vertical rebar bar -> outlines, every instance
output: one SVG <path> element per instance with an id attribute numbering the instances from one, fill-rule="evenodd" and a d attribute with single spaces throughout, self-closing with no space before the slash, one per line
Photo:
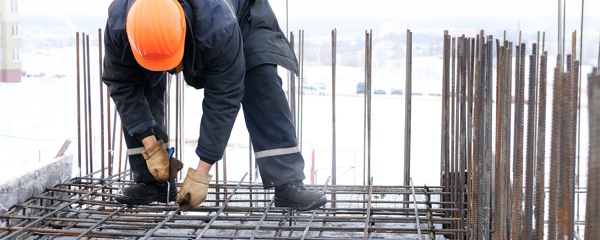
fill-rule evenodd
<path id="1" fill-rule="evenodd" d="M 85 66 L 87 71 L 87 78 L 88 96 L 87 94 L 88 100 L 88 118 L 89 136 L 90 154 L 89 162 L 90 166 L 90 173 L 93 173 L 93 145 L 92 122 L 92 118 L 91 97 L 91 82 L 90 67 L 91 63 L 90 62 L 89 41 L 89 35 L 85 35 L 85 42 L 86 60 L 87 66 Z"/>
<path id="2" fill-rule="evenodd" d="M 536 45 L 534 42 L 532 49 L 532 55 L 530 55 L 529 66 L 529 90 L 528 88 L 529 97 L 527 123 L 526 167 L 525 202 L 524 234 L 523 235 L 524 239 L 532 239 L 533 225 L 533 217 L 534 175 L 534 158 L 535 120 L 535 115 L 537 102 L 535 97 L 536 87 L 536 76 L 535 76 L 537 64 L 536 59 Z"/>
<path id="3" fill-rule="evenodd" d="M 559 238 L 569 237 L 572 228 L 570 224 L 571 206 L 571 181 L 572 163 L 573 163 L 571 142 L 572 122 L 572 97 L 572 85 L 570 73 L 565 73 L 562 79 L 563 83 L 561 90 L 563 92 L 561 98 L 561 128 L 560 136 L 561 146 L 560 144 L 561 152 L 561 172 L 559 180 L 561 190 L 559 193 L 559 209 L 558 214 L 559 218 L 558 227 Z"/>
<path id="4" fill-rule="evenodd" d="M 589 151 L 588 170 L 587 199 L 586 216 L 585 239 L 600 239 L 600 174 L 597 173 L 600 172 L 600 76 L 596 67 L 593 72 L 588 75 L 588 83 L 589 135 Z"/>
<path id="5" fill-rule="evenodd" d="M 535 199 L 536 203 L 535 216 L 535 221 L 536 225 L 533 239 L 543 239 L 544 233 L 545 196 L 545 170 L 546 162 L 545 155 L 546 121 L 546 107 L 547 85 L 547 52 L 544 52 L 540 59 L 539 97 L 539 111 L 537 139 L 536 173 L 536 194 Z"/>
<path id="6" fill-rule="evenodd" d="M 372 48 L 373 44 L 372 33 L 372 29 L 369 32 L 369 44 L 368 49 L 369 47 L 368 64 L 368 69 L 367 100 L 367 118 L 368 122 L 367 131 L 367 137 L 368 143 L 367 147 L 368 153 L 367 157 L 368 173 L 367 172 L 368 179 L 371 179 L 371 135 L 372 117 L 371 113 L 372 107 L 372 98 L 371 94 L 372 84 L 372 54 L 373 50 Z"/>
<path id="7" fill-rule="evenodd" d="M 571 65 L 571 78 L 569 79 L 571 87 L 570 91 L 571 93 L 571 109 L 570 113 L 571 129 L 571 161 L 569 165 L 569 171 L 568 180 L 569 188 L 568 203 L 569 203 L 567 228 L 569 239 L 570 240 L 574 239 L 575 201 L 576 169 L 576 165 L 578 165 L 577 156 L 577 124 L 578 120 L 577 115 L 578 111 L 579 87 L 578 76 L 579 78 L 579 62 L 576 55 L 577 49 L 577 33 L 575 30 L 572 35 L 572 53 L 573 55 Z"/>
<path id="8" fill-rule="evenodd" d="M 122 125 L 119 126 L 120 131 L 119 143 L 119 164 L 118 171 L 120 174 L 121 170 L 121 162 L 122 154 L 123 136 L 123 132 Z M 115 127 L 116 129 L 116 126 Z"/>
<path id="9" fill-rule="evenodd" d="M 504 130 L 503 128 L 502 159 L 502 175 L 500 184 L 502 185 L 501 189 L 502 193 L 501 198 L 501 208 L 500 229 L 499 229 L 501 236 L 499 239 L 507 239 L 509 235 L 510 222 L 511 204 L 509 204 L 511 194 L 510 193 L 510 176 L 511 172 L 510 170 L 511 162 L 510 153 L 511 143 L 510 139 L 511 133 L 511 126 L 510 122 L 511 116 L 511 103 L 512 81 L 512 58 L 513 44 L 505 41 L 503 49 L 503 61 L 504 66 L 502 69 L 503 71 L 504 85 L 502 89 L 504 98 L 502 100 L 504 105 L 503 122 Z"/>
<path id="10" fill-rule="evenodd" d="M 512 239 L 522 239 L 523 235 L 522 227 L 523 215 L 522 207 L 523 177 L 523 131 L 524 125 L 523 121 L 524 107 L 524 69 L 525 63 L 524 59 L 525 53 L 525 44 L 521 44 L 520 49 L 517 45 L 516 67 L 518 76 L 515 82 L 516 93 L 515 104 L 515 111 L 514 126 L 515 132 L 514 137 L 513 160 L 513 185 L 512 190 L 513 194 L 512 229 Z"/>
<path id="11" fill-rule="evenodd" d="M 295 131 L 297 135 L 297 141 L 299 146 L 301 145 L 300 138 L 300 124 L 299 119 L 301 118 L 300 114 L 300 110 L 302 91 L 302 77 L 300 72 L 299 72 L 298 79 L 298 99 L 296 113 L 297 122 L 295 127 L 296 127 Z M 302 34 L 300 30 L 299 29 L 298 42 L 298 63 L 297 61 L 299 71 L 300 71 L 301 64 L 302 50 L 303 52 L 302 45 Z"/>
<path id="12" fill-rule="evenodd" d="M 336 62 L 337 32 L 335 28 L 331 33 L 332 39 L 332 96 L 332 176 L 331 174 L 332 180 L 331 184 L 336 186 L 336 177 L 337 179 L 336 170 L 336 110 L 335 106 L 336 80 Z"/>
<path id="13" fill-rule="evenodd" d="M 450 165 L 449 156 L 449 136 L 449 126 L 450 96 L 450 71 L 450 42 L 451 44 L 450 36 L 448 35 L 446 29 L 444 37 L 444 64 L 443 87 L 443 94 L 442 135 L 442 151 L 443 177 L 442 179 L 445 192 L 450 192 L 449 165 Z M 447 202 L 451 200 L 445 196 L 443 200 Z M 450 216 L 446 212 L 446 217 Z"/>
<path id="14" fill-rule="evenodd" d="M 411 103 L 412 95 L 411 97 L 412 89 L 412 32 L 407 28 L 406 53 L 406 78 L 405 101 L 405 127 L 404 150 L 404 185 L 406 186 L 410 185 L 410 158 L 411 136 L 411 109 L 412 105 Z M 405 199 L 406 197 L 409 195 L 405 195 Z"/>
<path id="15" fill-rule="evenodd" d="M 81 177 L 81 164 L 81 116 L 80 109 L 81 111 L 80 100 L 81 100 L 80 93 L 80 55 L 79 51 L 80 47 L 79 40 L 79 32 L 76 32 L 76 55 L 77 79 L 76 77 L 77 85 L 77 120 L 78 142 L 78 169 L 79 171 L 78 176 Z"/>
<path id="16" fill-rule="evenodd" d="M 455 70 L 456 52 L 456 38 L 452 38 L 452 64 L 451 68 L 452 80 L 451 90 L 452 88 L 451 109 L 451 133 L 450 137 L 451 141 L 451 151 L 450 177 L 451 195 L 451 201 L 454 205 L 454 207 L 457 207 L 456 196 L 457 191 L 455 185 L 456 180 L 455 175 L 456 171 L 455 164 L 456 161 L 455 156 L 455 149 L 456 144 L 455 140 L 456 130 L 455 122 L 456 108 L 456 88 L 455 83 L 456 75 L 455 77 L 456 68 Z M 452 222 L 452 228 L 456 228 L 456 222 Z M 457 212 L 453 212 L 453 217 L 457 217 Z"/>
<path id="17" fill-rule="evenodd" d="M 559 131 L 560 133 L 559 120 L 560 112 L 561 108 L 559 106 L 562 93 L 560 90 L 562 86 L 562 74 L 558 66 L 554 71 L 553 103 L 552 112 L 551 149 L 550 183 L 549 206 L 548 240 L 557 240 L 558 203 L 559 185 L 559 156 L 560 152 L 559 145 L 560 147 Z"/>
<path id="18" fill-rule="evenodd" d="M 479 211 L 483 211 L 481 234 L 484 240 L 489 239 L 491 199 L 491 186 L 492 174 L 493 154 L 491 150 L 493 146 L 492 133 L 492 121 L 493 117 L 492 115 L 493 93 L 493 71 L 492 67 L 493 57 L 493 47 L 494 39 L 492 35 L 489 35 L 486 46 L 487 48 L 485 60 L 486 62 L 486 76 L 487 80 L 486 97 L 486 124 L 485 129 L 486 133 L 486 143 L 485 147 L 486 153 L 486 160 L 484 163 L 484 179 L 483 195 L 484 193 L 483 203 Z"/>
<path id="19" fill-rule="evenodd" d="M 494 239 L 500 239 L 500 223 L 501 219 L 500 217 L 501 209 L 500 211 L 501 187 L 501 158 L 502 154 L 503 118 L 503 92 L 501 89 L 504 85 L 504 79 L 502 76 L 504 64 L 501 60 L 504 55 L 504 51 L 500 49 L 499 39 L 496 39 L 497 65 L 497 72 L 496 76 L 497 80 L 496 85 L 496 137 L 494 171 L 494 211 L 494 223 L 493 227 L 494 231 Z"/>
<path id="20" fill-rule="evenodd" d="M 576 178 L 577 176 L 576 183 L 576 187 L 579 188 L 580 186 L 580 176 L 581 178 L 580 171 L 581 161 L 580 157 L 581 145 L 581 107 L 582 85 L 581 78 L 583 77 L 581 73 L 578 72 L 578 102 L 577 109 L 578 113 L 577 128 L 577 138 L 576 142 L 577 150 L 576 155 L 577 163 Z M 581 15 L 580 38 L 580 48 L 579 50 L 580 62 L 583 63 L 583 59 L 584 57 L 582 53 L 583 47 L 583 34 L 584 12 L 585 0 L 582 0 Z M 576 220 L 580 221 L 580 194 L 577 194 L 577 198 L 576 200 L 577 204 L 576 215 Z M 577 226 L 577 232 L 579 232 L 579 226 Z"/>
<path id="21" fill-rule="evenodd" d="M 103 94 L 104 96 L 103 90 L 102 75 L 101 77 L 102 69 L 102 45 L 101 47 L 102 36 L 101 34 L 102 30 L 98 28 L 99 46 L 99 81 L 100 87 L 99 85 L 100 91 L 100 111 L 101 125 L 100 124 L 101 133 L 101 178 L 104 178 L 105 165 L 104 144 L 104 109 L 103 104 L 104 106 Z"/>
<path id="22" fill-rule="evenodd" d="M 81 33 L 82 60 L 83 62 L 82 66 L 83 72 L 83 86 L 84 102 L 83 106 L 84 110 L 84 124 L 85 132 L 84 136 L 85 140 L 85 155 L 86 175 L 90 173 L 89 168 L 89 158 L 90 154 L 88 134 L 89 129 L 88 124 L 88 105 L 87 70 L 86 65 L 87 59 L 86 60 L 85 41 L 85 33 Z"/>
<path id="23" fill-rule="evenodd" d="M 467 178 L 468 186 L 467 190 L 468 196 L 468 212 L 469 216 L 467 218 L 469 222 L 468 226 L 469 225 L 476 225 L 473 221 L 475 213 L 473 211 L 472 205 L 475 186 L 476 182 L 474 182 L 475 179 L 473 175 L 474 167 L 474 160 L 473 127 L 473 110 L 474 98 L 473 94 L 474 82 L 474 78 L 473 73 L 475 72 L 473 68 L 474 67 L 475 57 L 474 53 L 476 52 L 475 47 L 475 38 L 471 38 L 467 40 L 467 72 L 468 76 L 467 93 L 467 104 L 468 102 L 467 111 L 467 168 L 468 166 L 467 174 L 468 174 Z M 473 230 L 472 226 L 470 231 Z"/>
<path id="24" fill-rule="evenodd" d="M 563 68 L 561 63 L 563 62 L 561 57 L 560 56 L 564 55 L 564 51 L 562 49 L 563 45 L 561 44 L 562 42 L 561 36 L 562 34 L 561 20 L 562 8 L 562 0 L 558 0 L 558 14 L 557 18 L 558 22 L 558 28 L 557 26 L 558 32 L 558 41 L 557 39 L 558 46 L 558 50 L 557 65 L 562 72 Z"/>
<path id="25" fill-rule="evenodd" d="M 369 34 L 367 30 L 365 30 L 365 58 L 364 62 L 365 66 L 363 90 L 364 99 L 363 110 L 363 185 L 366 185 L 367 178 L 366 177 L 366 172 L 367 166 L 366 168 L 367 144 L 367 84 L 368 68 Z"/>
<path id="26" fill-rule="evenodd" d="M 449 137 L 448 130 L 449 124 L 450 118 L 449 120 L 450 92 L 450 52 L 450 37 L 446 29 L 444 36 L 444 67 L 442 105 L 442 148 L 442 166 L 443 175 L 441 179 L 439 179 L 443 181 L 444 191 L 447 192 L 450 192 L 449 167 L 450 164 L 448 150 L 449 152 Z M 446 198 L 445 201 L 449 201 Z"/>
<path id="27" fill-rule="evenodd" d="M 481 55 L 483 49 L 481 43 L 481 36 L 478 36 L 477 43 L 477 56 L 475 94 L 475 112 L 474 119 L 475 123 L 474 138 L 475 143 L 474 152 L 474 159 L 475 161 L 473 171 L 473 176 L 475 183 L 473 192 L 474 196 L 471 204 L 475 206 L 471 208 L 475 211 L 471 216 L 473 219 L 473 229 L 471 238 L 467 239 L 477 239 L 483 237 L 480 235 L 481 225 L 481 213 L 478 209 L 483 196 L 480 191 L 481 181 L 482 183 L 481 174 L 481 166 L 483 161 L 484 149 L 484 106 L 484 87 L 482 66 L 483 67 Z"/>
<path id="28" fill-rule="evenodd" d="M 475 51 L 475 43 L 473 38 L 469 38 L 467 41 L 467 75 L 468 73 L 467 82 L 467 131 L 467 194 L 468 194 L 467 201 L 467 214 L 468 212 L 467 220 L 468 222 L 467 235 L 472 233 L 476 224 L 473 220 L 476 213 L 474 213 L 473 200 L 475 185 L 473 173 L 474 170 L 473 151 L 474 146 L 472 137 L 473 133 L 473 101 L 474 103 L 473 94 L 473 86 L 474 88 L 473 77 L 474 70 L 473 66 L 476 49 Z"/>
<path id="29" fill-rule="evenodd" d="M 299 121 L 300 123 L 299 140 L 300 148 L 300 152 L 302 152 L 303 146 L 303 113 L 304 107 L 303 109 L 304 103 L 303 97 L 304 95 L 303 91 L 304 89 L 304 64 L 305 42 L 304 37 L 305 35 L 304 30 L 301 30 L 301 44 L 302 48 L 300 66 L 300 75 L 301 86 L 300 113 L 300 117 Z"/>
<path id="30" fill-rule="evenodd" d="M 464 210 L 465 206 L 465 200 L 464 198 L 465 188 L 466 154 L 467 156 L 466 149 L 466 104 L 467 104 L 466 100 L 466 64 L 467 66 L 466 57 L 467 53 L 466 50 L 466 46 L 467 42 L 464 34 L 460 39 L 460 84 L 460 110 L 459 108 L 460 114 L 459 120 L 460 122 L 460 138 L 459 142 L 460 148 L 459 147 L 460 153 L 459 184 L 459 201 L 460 203 L 459 208 L 461 221 L 459 223 L 459 228 L 462 229 L 464 228 L 465 212 Z M 464 235 L 460 232 L 459 237 L 462 239 Z"/>
<path id="31" fill-rule="evenodd" d="M 290 107 L 295 130 L 297 129 L 296 108 L 296 91 L 295 87 L 296 82 L 294 73 L 290 71 L 290 91 L 289 96 L 291 104 L 290 103 L 291 107 Z M 292 49 L 293 51 L 294 49 L 294 36 L 293 32 L 290 32 L 289 39 Z M 249 178 L 252 179 L 252 175 L 251 170 L 249 174 L 250 174 Z M 296 135 L 297 137 L 297 132 Z"/>

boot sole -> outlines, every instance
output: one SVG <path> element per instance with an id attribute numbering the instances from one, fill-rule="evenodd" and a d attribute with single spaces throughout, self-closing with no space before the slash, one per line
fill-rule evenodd
<path id="1" fill-rule="evenodd" d="M 116 195 L 115 198 L 116 201 L 121 204 L 136 205 L 143 205 L 151 203 L 157 201 L 163 203 L 167 203 L 167 198 L 166 194 L 158 194 L 160 195 L 148 196 L 140 198 L 133 198 L 123 195 Z M 175 201 L 178 195 L 177 191 L 171 191 L 169 194 L 169 201 Z"/>
<path id="2" fill-rule="evenodd" d="M 302 205 L 292 204 L 289 202 L 285 200 L 279 198 L 275 198 L 274 203 L 275 203 L 275 207 L 289 207 L 295 210 L 300 211 L 305 211 L 314 210 L 323 206 L 327 204 L 328 201 L 325 195 L 317 200 L 307 205 Z"/>

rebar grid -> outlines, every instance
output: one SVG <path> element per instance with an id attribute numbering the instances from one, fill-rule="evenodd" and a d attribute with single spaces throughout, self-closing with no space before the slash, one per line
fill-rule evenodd
<path id="1" fill-rule="evenodd" d="M 126 180 L 118 180 L 126 173 L 121 173 L 112 179 L 94 178 L 75 178 L 67 183 L 59 184 L 32 198 L 24 204 L 15 205 L 7 214 L 1 215 L 0 238 L 12 239 L 20 235 L 22 239 L 36 238 L 40 236 L 78 238 L 142 238 L 146 236 L 169 239 L 201 237 L 205 239 L 225 238 L 230 239 L 298 239 L 331 238 L 358 239 L 403 238 L 418 233 L 416 222 L 427 223 L 428 227 L 420 226 L 421 232 L 433 237 L 437 234 L 465 232 L 458 229 L 442 229 L 441 224 L 445 224 L 460 221 L 460 218 L 446 217 L 446 213 L 453 213 L 458 211 L 451 202 L 442 202 L 443 196 L 451 194 L 440 187 L 414 187 L 414 194 L 409 186 L 327 186 L 326 195 L 336 194 L 336 200 L 331 201 L 324 207 L 312 212 L 298 212 L 287 208 L 275 207 L 272 203 L 273 189 L 265 189 L 260 185 L 241 184 L 235 193 L 236 185 L 230 184 L 210 184 L 208 197 L 199 207 L 189 212 L 179 213 L 176 205 L 155 204 L 131 206 L 116 203 L 114 197 L 118 190 L 134 183 Z M 309 185 L 307 189 L 323 191 L 325 186 Z M 410 201 L 404 201 L 404 196 L 409 196 Z M 415 215 L 415 202 L 419 211 Z"/>

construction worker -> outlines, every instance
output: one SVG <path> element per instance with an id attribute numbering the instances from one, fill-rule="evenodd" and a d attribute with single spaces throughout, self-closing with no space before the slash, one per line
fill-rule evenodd
<path id="1" fill-rule="evenodd" d="M 103 81 L 108 87 L 119 112 L 122 123 L 135 185 L 123 189 L 115 196 L 118 202 L 128 204 L 146 204 L 154 201 L 165 202 L 175 198 L 183 211 L 192 210 L 205 200 L 209 183 L 212 177 L 208 174 L 213 164 L 221 159 L 241 104 L 265 189 L 275 187 L 275 206 L 306 210 L 316 209 L 326 204 L 328 199 L 320 192 L 310 191 L 303 186 L 304 172 L 304 161 L 298 147 L 292 118 L 277 70 L 278 65 L 298 74 L 298 65 L 292 48 L 279 27 L 277 20 L 267 0 L 114 0 L 110 7 L 105 33 L 105 50 Z M 166 74 L 183 72 L 186 83 L 198 89 L 204 89 L 203 110 L 196 153 L 201 160 L 196 169 L 189 168 L 178 196 L 173 178 L 183 166 L 176 158 L 168 158 L 168 138 L 164 124 L 164 95 L 166 88 Z"/>

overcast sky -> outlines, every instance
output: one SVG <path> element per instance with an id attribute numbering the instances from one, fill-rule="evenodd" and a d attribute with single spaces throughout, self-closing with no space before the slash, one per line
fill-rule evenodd
<path id="1" fill-rule="evenodd" d="M 341 34 L 348 34 L 348 25 L 357 26 L 361 29 L 374 29 L 380 35 L 390 31 L 383 30 L 393 28 L 393 31 L 401 31 L 410 26 L 412 31 L 417 30 L 425 23 L 436 28 L 450 29 L 465 28 L 488 28 L 482 22 L 492 19 L 500 29 L 494 31 L 507 30 L 514 33 L 521 29 L 525 32 L 546 31 L 550 34 L 547 38 L 554 39 L 557 28 L 558 1 L 546 0 L 437 0 L 288 0 L 289 30 L 305 29 L 310 34 L 325 35 L 333 28 L 342 29 Z M 32 16 L 54 16 L 59 18 L 72 17 L 83 17 L 106 18 L 107 10 L 112 0 L 20 0 L 19 10 L 23 17 Z M 597 38 L 600 27 L 600 1 L 585 1 L 585 28 L 589 37 Z M 580 29 L 581 5 L 582 0 L 567 1 L 567 33 Z M 271 0 L 270 3 L 278 18 L 282 30 L 286 31 L 286 0 Z M 444 22 L 444 19 L 458 19 L 468 19 L 461 22 Z M 477 21 L 482 21 L 479 25 Z"/>
<path id="2" fill-rule="evenodd" d="M 289 0 L 289 19 L 298 19 L 330 17 L 353 18 L 420 18 L 443 17 L 468 16 L 480 18 L 495 18 L 502 17 L 515 18 L 538 17 L 556 17 L 558 6 L 557 1 L 545 0 L 505 0 L 501 1 L 475 0 L 452 1 L 446 0 L 423 0 L 419 1 L 407 0 Z M 59 15 L 76 16 L 86 16 L 101 17 L 106 16 L 107 8 L 113 0 L 20 0 L 20 12 L 24 15 L 38 15 L 55 16 Z M 581 12 L 581 1 L 567 1 L 567 16 L 574 16 L 579 17 Z M 286 0 L 271 0 L 271 4 L 278 17 L 285 17 L 285 10 Z M 600 7 L 600 1 L 586 1 L 586 9 L 586 14 L 598 14 Z M 591 9 L 596 9 L 596 11 L 587 11 Z"/>

